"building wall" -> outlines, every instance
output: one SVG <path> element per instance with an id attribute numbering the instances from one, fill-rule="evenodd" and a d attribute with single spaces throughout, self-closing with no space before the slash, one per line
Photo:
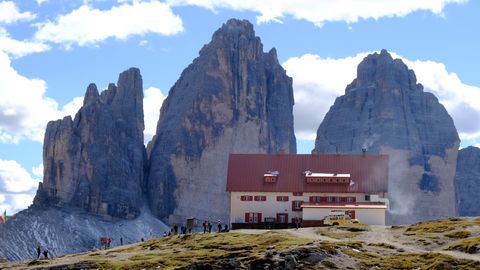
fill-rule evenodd
<path id="1" fill-rule="evenodd" d="M 340 209 L 343 210 L 355 210 L 355 218 L 359 220 L 361 223 L 369 225 L 385 225 L 385 217 L 386 209 L 376 209 L 370 208 L 362 209 L 364 208 L 349 209 Z M 331 208 L 303 208 L 303 220 L 320 220 L 329 214 L 331 210 L 341 210 L 338 208 L 333 207 Z"/>
<path id="2" fill-rule="evenodd" d="M 302 196 L 293 196 L 293 192 L 231 192 L 231 196 L 230 223 L 241 223 L 245 222 L 245 213 L 249 212 L 256 213 L 262 213 L 262 222 L 265 217 L 273 217 L 275 218 L 278 213 L 287 213 L 289 221 L 294 217 L 302 218 L 305 214 L 302 215 L 302 211 L 292 211 L 292 200 L 298 200 L 306 202 L 309 202 L 310 196 L 317 196 L 326 197 L 330 196 L 335 197 L 355 197 L 357 202 L 365 202 L 365 194 L 361 193 L 303 193 Z M 242 201 L 240 197 L 245 195 L 252 196 L 266 196 L 266 201 Z M 277 196 L 288 196 L 289 201 L 283 202 L 276 201 Z M 371 201 L 384 196 L 381 193 L 380 196 L 371 196 Z M 307 220 L 304 216 L 303 218 Z M 383 223 L 385 222 L 383 218 Z"/>

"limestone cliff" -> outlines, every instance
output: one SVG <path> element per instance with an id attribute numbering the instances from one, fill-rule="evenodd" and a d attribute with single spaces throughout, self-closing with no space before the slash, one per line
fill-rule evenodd
<path id="1" fill-rule="evenodd" d="M 480 216 L 480 148 L 471 146 L 460 150 L 458 154 L 456 175 L 455 176 L 455 186 L 457 205 L 458 214 L 462 216 Z"/>
<path id="2" fill-rule="evenodd" d="M 178 222 L 190 217 L 228 220 L 229 202 L 225 189 L 228 157 L 230 153 L 273 153 L 282 150 L 288 153 L 296 153 L 292 108 L 294 103 L 292 85 L 292 81 L 278 62 L 275 48 L 264 54 L 260 38 L 256 37 L 251 22 L 231 19 L 213 34 L 211 42 L 202 48 L 199 55 L 182 73 L 180 78 L 171 89 L 167 98 L 162 106 L 156 134 L 148 147 L 149 158 L 148 197 L 151 209 L 157 216 L 173 222 Z"/>
<path id="3" fill-rule="evenodd" d="M 455 197 L 453 183 L 459 142 L 459 138 L 452 119 L 434 95 L 423 91 L 423 86 L 417 83 L 415 74 L 399 59 L 394 60 L 386 50 L 382 50 L 380 54 L 375 53 L 368 56 L 358 65 L 357 78 L 345 89 L 345 95 L 338 97 L 318 129 L 314 152 L 319 153 L 333 153 L 337 151 L 344 153 L 359 153 L 363 147 L 370 153 L 390 154 L 389 193 L 391 202 L 390 223 L 406 223 L 455 215 Z"/>
<path id="4" fill-rule="evenodd" d="M 86 92 L 83 105 L 73 120 L 68 116 L 61 120 L 53 121 L 48 124 L 45 136 L 43 152 L 44 170 L 44 179 L 38 188 L 33 207 L 46 207 L 51 206 L 82 209 L 89 213 L 95 214 L 107 219 L 116 218 L 133 218 L 138 216 L 143 202 L 144 175 L 146 163 L 146 152 L 143 142 L 143 97 L 142 80 L 139 69 L 132 68 L 120 74 L 117 85 L 110 84 L 108 88 L 100 94 L 94 84 L 89 85 Z"/>

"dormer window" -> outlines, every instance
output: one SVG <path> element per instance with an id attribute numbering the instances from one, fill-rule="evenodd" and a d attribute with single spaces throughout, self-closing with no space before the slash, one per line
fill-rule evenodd
<path id="1" fill-rule="evenodd" d="M 350 184 L 351 180 L 351 178 L 350 174 L 343 174 L 321 173 L 315 173 L 310 171 L 306 171 L 303 173 L 305 176 L 306 183 L 313 183 L 330 184 L 328 183 L 337 184 Z"/>
<path id="2" fill-rule="evenodd" d="M 265 184 L 266 183 L 276 183 L 279 175 L 279 172 L 277 171 L 267 171 L 263 176 Z"/>

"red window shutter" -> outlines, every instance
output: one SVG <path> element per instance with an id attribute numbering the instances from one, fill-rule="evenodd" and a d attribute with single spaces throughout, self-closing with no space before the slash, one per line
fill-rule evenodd
<path id="1" fill-rule="evenodd" d="M 288 214 L 285 214 L 285 221 L 287 224 L 289 219 L 288 218 Z"/>
<path id="2" fill-rule="evenodd" d="M 347 197 L 343 197 L 342 196 L 341 201 L 346 203 L 347 201 Z"/>
<path id="3" fill-rule="evenodd" d="M 245 213 L 245 223 L 248 223 L 249 222 L 250 214 L 251 213 Z"/>
<path id="4" fill-rule="evenodd" d="M 278 223 L 280 219 L 280 214 L 277 213 L 276 216 L 276 222 Z"/>
<path id="5" fill-rule="evenodd" d="M 314 196 L 310 196 L 309 198 L 309 202 L 312 203 L 316 202 L 315 201 L 315 197 Z"/>
<path id="6" fill-rule="evenodd" d="M 352 197 L 352 202 L 356 202 L 356 197 Z"/>
<path id="7" fill-rule="evenodd" d="M 266 196 L 262 196 L 262 201 L 266 201 Z"/>
<path id="8" fill-rule="evenodd" d="M 258 221 L 258 223 L 261 223 L 262 221 L 262 213 L 257 213 Z"/>
<path id="9" fill-rule="evenodd" d="M 245 196 L 241 196 L 241 201 L 245 201 Z"/>
<path id="10" fill-rule="evenodd" d="M 284 196 L 284 201 L 289 201 L 289 197 L 288 196 Z"/>
<path id="11" fill-rule="evenodd" d="M 296 208 L 295 201 L 292 201 L 292 211 L 296 211 L 297 209 Z"/>

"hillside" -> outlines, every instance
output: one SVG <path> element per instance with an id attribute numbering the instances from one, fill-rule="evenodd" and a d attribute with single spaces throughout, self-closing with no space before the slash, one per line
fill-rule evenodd
<path id="1" fill-rule="evenodd" d="M 255 230 L 236 231 L 227 233 L 181 235 L 152 239 L 142 243 L 59 257 L 52 260 L 37 260 L 13 264 L 3 263 L 0 267 L 10 267 L 14 269 L 89 269 L 93 268 L 104 269 L 337 269 L 480 269 L 480 218 L 454 219 L 427 222 L 406 226 L 395 226 L 391 227 L 363 225 L 340 227 L 305 228 L 273 231 Z"/>

